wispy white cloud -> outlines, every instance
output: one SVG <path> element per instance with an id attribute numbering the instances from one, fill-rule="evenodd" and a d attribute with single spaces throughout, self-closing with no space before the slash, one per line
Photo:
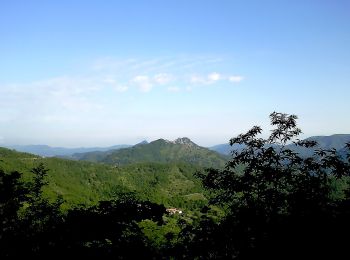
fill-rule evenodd
<path id="1" fill-rule="evenodd" d="M 237 75 L 235 76 L 229 76 L 228 79 L 230 82 L 238 83 L 242 81 L 243 79 L 244 81 L 244 77 L 243 76 L 239 76 Z"/>
<path id="2" fill-rule="evenodd" d="M 223 61 L 223 59 L 219 57 L 208 56 L 204 55 L 175 55 L 173 56 L 166 56 L 153 58 L 143 59 L 138 58 L 118 59 L 111 57 L 104 57 L 97 60 L 90 65 L 90 69 L 94 72 L 103 73 L 110 73 L 126 75 L 153 75 L 167 71 L 171 73 L 172 72 L 184 73 L 190 70 L 201 70 L 201 69 L 220 65 Z"/>
<path id="3" fill-rule="evenodd" d="M 148 76 L 144 75 L 137 75 L 139 76 L 135 76 L 131 81 L 131 83 L 133 83 L 137 85 L 140 90 L 140 91 L 144 92 L 148 92 L 153 88 L 153 84 L 151 82 L 150 78 Z"/>
<path id="4" fill-rule="evenodd" d="M 219 73 L 215 72 L 212 73 L 208 75 L 208 80 L 212 82 L 213 82 L 217 81 L 221 79 L 221 75 Z"/>
<path id="5" fill-rule="evenodd" d="M 92 69 L 95 74 L 107 76 L 104 83 L 112 85 L 124 85 L 123 92 L 135 87 L 142 92 L 150 92 L 157 86 L 162 86 L 167 87 L 176 84 L 185 85 L 189 83 L 196 86 L 205 85 L 212 85 L 221 82 L 229 82 L 238 83 L 245 79 L 239 75 L 232 75 L 220 72 L 220 69 L 225 62 L 221 57 L 205 56 L 178 55 L 174 56 L 154 57 L 146 59 L 139 59 L 134 58 L 121 60 L 109 57 L 100 59 L 93 64 Z M 203 73 L 204 70 L 208 73 Z M 214 72 L 207 72 L 212 70 Z"/>
<path id="6" fill-rule="evenodd" d="M 136 85 L 139 89 L 140 91 L 144 92 L 148 92 L 152 90 L 154 86 L 161 85 L 166 85 L 173 81 L 174 80 L 174 76 L 168 73 L 158 73 L 152 76 L 144 75 L 140 75 L 136 76 L 130 80 L 130 83 Z"/>
<path id="7" fill-rule="evenodd" d="M 160 74 L 156 74 L 153 78 L 156 83 L 162 85 L 166 84 L 172 81 L 174 78 L 171 74 L 165 73 L 158 73 Z"/>
<path id="8" fill-rule="evenodd" d="M 141 124 L 138 120 L 145 115 L 154 115 L 158 112 L 157 104 L 168 102 L 167 98 L 174 96 L 190 95 L 200 90 L 200 86 L 214 86 L 231 82 L 240 83 L 244 78 L 234 73 L 226 74 L 228 66 L 220 58 L 210 57 L 188 56 L 184 55 L 177 57 L 166 57 L 146 59 L 123 59 L 103 58 L 79 70 L 80 74 L 68 74 L 56 77 L 23 83 L 0 84 L 0 129 L 4 129 L 8 126 L 13 126 L 9 131 L 0 130 L 0 134 L 7 143 L 10 137 L 25 135 L 30 136 L 37 136 L 38 140 L 46 135 L 56 141 L 63 131 L 73 136 L 72 140 L 79 138 L 94 139 L 97 132 L 102 133 L 97 136 L 108 136 L 115 137 L 114 133 L 125 133 L 130 134 L 130 129 L 140 129 Z M 169 92 L 160 103 L 155 99 L 165 92 Z M 138 92 L 148 92 L 147 98 L 142 97 Z M 176 100 L 169 100 L 169 110 L 173 110 L 171 102 Z M 164 115 L 169 112 L 165 110 L 159 112 Z M 134 115 L 141 115 L 135 120 Z M 17 130 L 17 135 L 12 133 Z M 152 95 L 155 91 L 158 95 Z"/>
<path id="9" fill-rule="evenodd" d="M 245 79 L 243 78 L 245 77 L 237 75 L 235 76 L 226 76 L 217 72 L 213 72 L 204 76 L 195 74 L 190 76 L 189 81 L 191 84 L 198 85 L 208 85 L 213 84 L 219 81 L 227 81 L 237 83 L 238 83 Z"/>
<path id="10" fill-rule="evenodd" d="M 0 117 L 7 119 L 8 122 L 12 120 L 27 120 L 30 118 L 34 121 L 34 116 L 43 118 L 49 114 L 53 115 L 58 114 L 88 112 L 95 111 L 102 108 L 102 104 L 95 98 L 95 94 L 103 90 L 103 86 L 102 81 L 95 78 L 73 77 L 63 76 L 39 81 L 31 82 L 24 84 L 12 84 L 0 86 Z"/>
<path id="11" fill-rule="evenodd" d="M 17 118 L 25 118 L 25 114 L 36 115 L 44 117 L 49 115 L 53 118 L 63 118 L 62 113 L 71 114 L 86 113 L 96 113 L 103 110 L 106 102 L 119 102 L 119 96 L 126 96 L 126 93 L 135 91 L 146 92 L 156 91 L 160 89 L 171 92 L 185 91 L 183 92 L 196 91 L 200 86 L 215 85 L 227 82 L 238 83 L 245 79 L 242 75 L 226 74 L 220 71 L 220 59 L 203 57 L 171 57 L 148 59 L 127 59 L 121 60 L 106 58 L 97 61 L 84 74 L 74 75 L 68 75 L 19 84 L 13 83 L 0 86 L 0 122 L 8 122 Z"/>
<path id="12" fill-rule="evenodd" d="M 212 72 L 205 76 L 196 75 L 192 75 L 190 78 L 190 83 L 194 84 L 198 84 L 207 85 L 212 84 L 222 79 L 222 77 L 219 73 L 215 72 Z"/>

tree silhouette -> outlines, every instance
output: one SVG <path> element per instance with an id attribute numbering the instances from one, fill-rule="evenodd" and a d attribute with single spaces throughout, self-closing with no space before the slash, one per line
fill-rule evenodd
<path id="1" fill-rule="evenodd" d="M 209 258 L 230 258 L 247 259 L 267 257 L 271 258 L 306 257 L 313 257 L 317 255 L 331 256 L 345 251 L 343 236 L 349 229 L 349 223 L 345 220 L 349 215 L 349 198 L 344 190 L 339 189 L 338 183 L 346 180 L 350 172 L 349 153 L 345 162 L 335 150 L 319 149 L 315 141 L 302 141 L 295 138 L 302 132 L 296 124 L 297 116 L 274 112 L 270 115 L 271 123 L 274 128 L 269 137 L 264 139 L 257 136 L 263 131 L 260 127 L 255 126 L 246 133 L 231 139 L 230 144 L 239 144 L 244 145 L 244 149 L 240 151 L 234 151 L 231 159 L 223 170 L 210 169 L 198 174 L 206 188 L 212 191 L 214 195 L 212 202 L 226 206 L 229 212 L 225 219 L 208 233 L 201 233 L 191 237 L 190 242 L 194 244 L 204 240 L 205 236 L 210 234 L 212 246 L 203 247 L 199 254 L 204 254 Z M 314 150 L 313 156 L 305 158 L 298 154 L 288 143 Z M 202 230 L 201 225 L 196 230 Z"/>
<path id="2" fill-rule="evenodd" d="M 153 253 L 151 249 L 147 247 L 146 240 L 136 222 L 146 219 L 150 219 L 160 222 L 162 221 L 162 216 L 165 212 L 165 207 L 149 202 L 140 202 L 132 196 L 128 195 L 113 201 L 106 201 L 100 202 L 96 207 L 75 209 L 69 211 L 63 227 L 63 235 L 66 243 L 63 250 L 63 256 L 92 257 L 137 259 L 141 257 L 150 259 Z"/>
<path id="3" fill-rule="evenodd" d="M 50 201 L 43 196 L 43 187 L 48 183 L 46 179 L 48 171 L 41 163 L 30 171 L 33 175 L 31 182 L 22 182 L 22 174 L 17 172 L 6 173 L 0 169 L 0 254 L 0 258 L 35 257 L 45 258 L 60 257 L 94 257 L 128 259 L 151 258 L 155 253 L 147 244 L 146 240 L 137 223 L 145 218 L 161 223 L 165 210 L 164 206 L 145 201 L 140 201 L 131 193 L 120 193 L 116 200 L 99 202 L 97 206 L 89 207 L 83 206 L 79 208 L 74 208 L 65 213 L 61 211 L 60 207 L 63 201 L 60 197 L 55 201 Z"/>
<path id="4" fill-rule="evenodd" d="M 0 217 L 1 221 L 0 240 L 0 257 L 13 257 L 25 255 L 40 255 L 45 251 L 50 251 L 55 244 L 57 238 L 53 235 L 58 225 L 62 220 L 62 215 L 60 211 L 61 200 L 59 199 L 55 202 L 50 202 L 42 196 L 42 187 L 47 184 L 45 179 L 48 170 L 41 164 L 31 170 L 33 182 L 22 182 L 22 174 L 17 172 L 6 173 L 0 169 Z"/>
<path id="5" fill-rule="evenodd" d="M 1 170 L 0 171 L 0 256 L 4 256 L 8 255 L 11 251 L 15 250 L 15 246 L 17 242 L 17 235 L 19 228 L 19 218 L 17 213 L 24 203 L 29 192 L 26 188 L 21 181 L 21 174 L 17 172 L 12 172 L 8 174 Z"/>

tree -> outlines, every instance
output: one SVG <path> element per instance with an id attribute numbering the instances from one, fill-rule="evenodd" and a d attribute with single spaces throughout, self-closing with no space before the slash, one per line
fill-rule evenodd
<path id="1" fill-rule="evenodd" d="M 142 220 L 149 219 L 160 223 L 165 212 L 165 207 L 154 203 L 137 200 L 132 194 L 127 194 L 112 201 L 101 201 L 98 205 L 88 208 L 78 208 L 69 210 L 62 228 L 62 233 L 65 243 L 60 253 L 62 257 L 72 256 L 81 257 L 88 257 L 110 259 L 137 259 L 142 257 L 147 259 L 151 258 L 153 253 L 137 223 Z"/>
<path id="2" fill-rule="evenodd" d="M 18 172 L 5 173 L 3 170 L 0 170 L 0 256 L 6 256 L 10 251 L 15 250 L 15 246 L 17 233 L 19 229 L 19 222 L 18 211 L 23 205 L 29 192 L 27 188 L 26 188 L 21 181 L 21 174 Z"/>
<path id="3" fill-rule="evenodd" d="M 342 237 L 349 230 L 349 224 L 346 219 L 349 215 L 349 198 L 344 190 L 337 189 L 339 182 L 346 181 L 350 173 L 349 152 L 345 161 L 338 155 L 337 151 L 320 149 L 315 141 L 303 141 L 296 139 L 301 132 L 296 123 L 297 116 L 274 112 L 270 115 L 271 123 L 274 128 L 268 138 L 264 139 L 257 136 L 263 131 L 259 126 L 255 126 L 246 133 L 231 139 L 230 144 L 239 144 L 244 145 L 244 149 L 240 151 L 233 151 L 231 159 L 223 170 L 210 169 L 199 174 L 204 186 L 213 193 L 212 203 L 220 204 L 226 207 L 229 212 L 224 220 L 211 233 L 213 246 L 204 248 L 207 256 L 230 258 L 260 258 L 264 257 L 275 258 L 297 257 L 321 255 L 332 255 L 345 249 Z M 304 157 L 296 152 L 294 148 L 299 146 L 313 149 L 313 157 Z M 195 236 L 190 240 L 194 244 L 206 234 Z"/>
<path id="4" fill-rule="evenodd" d="M 162 217 L 165 212 L 165 207 L 151 202 L 138 200 L 133 193 L 119 193 L 117 200 L 101 201 L 96 205 L 88 208 L 83 206 L 79 208 L 73 208 L 63 213 L 60 208 L 63 201 L 59 198 L 55 201 L 49 201 L 43 194 L 43 188 L 47 183 L 46 178 L 48 170 L 41 164 L 31 170 L 32 175 L 32 182 L 23 182 L 21 178 L 22 174 L 17 172 L 7 173 L 0 170 L 0 259 L 7 258 L 32 257 L 40 258 L 65 257 L 92 257 L 131 259 L 136 259 L 141 257 L 150 258 L 155 253 L 149 245 L 138 224 L 141 220 L 149 219 L 162 224 Z"/>
<path id="5" fill-rule="evenodd" d="M 42 196 L 42 188 L 47 184 L 46 177 L 48 170 L 41 164 L 31 170 L 33 182 L 24 182 L 22 179 L 22 174 L 17 172 L 6 173 L 0 169 L 0 219 L 1 223 L 0 238 L 0 256 L 12 258 L 27 255 L 38 256 L 43 255 L 43 251 L 50 252 L 60 238 L 54 236 L 58 232 L 57 228 L 62 222 L 62 215 L 60 211 L 60 206 L 62 202 L 60 198 L 55 202 L 50 202 Z"/>

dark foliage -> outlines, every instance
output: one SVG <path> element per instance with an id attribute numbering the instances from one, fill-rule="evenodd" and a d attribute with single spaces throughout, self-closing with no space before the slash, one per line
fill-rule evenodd
<path id="1" fill-rule="evenodd" d="M 313 157 L 303 158 L 285 146 L 302 132 L 296 125 L 297 116 L 278 113 L 274 112 L 270 115 L 271 123 L 275 128 L 268 139 L 259 138 L 262 129 L 256 126 L 246 133 L 232 139 L 230 143 L 245 144 L 245 149 L 232 153 L 232 158 L 223 170 L 208 169 L 206 172 L 199 174 L 205 187 L 211 190 L 215 195 L 212 202 L 226 206 L 230 212 L 220 224 L 203 222 L 191 233 L 189 239 L 193 246 L 187 249 L 193 257 L 204 256 L 208 258 L 230 258 L 247 259 L 268 257 L 281 259 L 326 256 L 333 258 L 347 252 L 348 235 L 350 230 L 349 219 L 349 193 L 336 189 L 338 182 L 347 178 L 350 172 L 350 164 L 338 156 L 335 150 L 315 150 Z M 294 144 L 309 148 L 315 147 L 316 141 L 298 141 Z M 202 241 L 210 241 L 209 245 Z"/>
<path id="2" fill-rule="evenodd" d="M 135 259 L 141 257 L 151 258 L 152 253 L 151 249 L 147 248 L 145 239 L 136 222 L 146 219 L 151 219 L 160 223 L 163 215 L 165 211 L 165 207 L 148 202 L 140 202 L 134 199 L 133 196 L 125 196 L 116 201 L 108 201 L 100 202 L 97 206 L 87 209 L 85 208 L 70 210 L 67 216 L 63 228 L 63 235 L 65 243 L 65 250 L 69 256 L 74 255 L 78 257 L 85 256 L 85 257 L 120 258 Z"/>
<path id="3" fill-rule="evenodd" d="M 95 257 L 129 259 L 136 259 L 140 257 L 150 258 L 153 253 L 147 246 L 143 235 L 136 222 L 146 219 L 161 222 L 165 207 L 149 202 L 137 201 L 132 194 L 125 194 L 117 199 L 119 200 L 101 202 L 96 206 L 88 208 L 77 208 L 70 210 L 66 215 L 59 209 L 63 200 L 59 199 L 52 203 L 42 197 L 42 188 L 47 183 L 45 179 L 47 171 L 42 164 L 32 170 L 33 180 L 30 184 L 21 182 L 21 174 L 17 172 L 7 173 L 0 171 L 0 219 L 1 223 L 0 238 L 0 258 L 29 257 L 43 257 L 47 258 L 58 257 Z"/>

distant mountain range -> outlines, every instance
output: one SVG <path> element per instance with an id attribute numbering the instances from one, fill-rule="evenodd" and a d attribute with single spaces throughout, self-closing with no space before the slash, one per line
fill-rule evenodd
<path id="1" fill-rule="evenodd" d="M 99 162 L 108 162 L 106 163 L 119 162 L 124 163 L 124 161 L 132 161 L 132 159 L 117 159 L 125 153 L 125 155 L 132 156 L 128 153 L 136 153 L 139 158 L 144 157 L 141 161 L 146 160 L 147 157 L 153 161 L 160 161 L 154 158 L 161 157 L 160 154 L 156 155 L 154 150 L 161 147 L 164 148 L 162 144 L 178 144 L 182 143 L 187 146 L 190 144 L 194 147 L 206 148 L 197 145 L 187 138 L 179 138 L 173 142 L 162 139 L 157 140 L 150 143 L 143 141 L 135 145 L 116 145 L 108 147 L 65 148 L 63 147 L 52 147 L 45 145 L 21 145 L 3 146 L 21 152 L 25 152 L 46 157 L 60 157 L 78 160 L 83 160 Z M 304 140 L 314 140 L 318 142 L 320 148 L 328 149 L 333 148 L 339 151 L 343 149 L 346 142 L 350 142 L 350 134 L 337 134 L 329 136 L 313 136 Z M 210 150 L 225 156 L 229 155 L 232 150 L 240 150 L 244 148 L 244 145 L 235 144 L 231 146 L 228 144 L 220 144 L 207 148 Z M 311 155 L 310 150 L 299 147 L 295 147 L 294 145 L 289 145 L 290 148 L 299 152 L 305 155 Z M 124 150 L 117 156 L 115 151 L 122 149 L 136 147 L 140 145 L 147 145 L 152 144 L 149 146 L 145 146 L 148 148 L 134 148 L 130 150 Z M 182 157 L 181 152 L 176 153 L 173 151 L 174 154 L 178 154 L 174 158 L 178 159 Z M 146 155 L 149 149 L 152 151 L 153 157 L 150 155 Z M 164 149 L 166 150 L 176 150 L 174 145 L 172 149 Z M 138 153 L 145 152 L 146 154 L 142 156 Z M 167 159 L 162 159 L 162 161 L 172 160 L 169 158 Z M 182 148 L 182 152 L 186 151 Z"/>
<path id="2" fill-rule="evenodd" d="M 318 143 L 318 148 L 329 149 L 333 148 L 337 150 L 337 151 L 341 151 L 344 147 L 347 142 L 350 142 L 350 134 L 334 134 L 336 135 L 326 136 L 314 136 L 304 139 L 311 141 L 311 140 L 319 142 Z M 231 151 L 236 150 L 240 150 L 244 148 L 244 145 L 236 144 L 235 143 L 232 147 L 228 144 L 219 144 L 221 145 L 216 145 L 209 148 L 209 149 L 225 155 L 229 155 Z M 312 150 L 306 148 L 298 147 L 292 144 L 291 144 L 287 146 L 287 147 L 300 153 L 304 155 L 311 155 L 312 151 Z"/>
<path id="3" fill-rule="evenodd" d="M 95 151 L 102 151 L 100 152 L 119 149 L 129 147 L 132 145 L 118 145 L 107 147 L 95 147 L 83 148 L 85 147 L 79 148 L 73 148 L 55 147 L 51 147 L 47 145 L 14 145 L 10 146 L 3 146 L 9 149 L 13 149 L 20 152 L 25 152 L 41 156 L 48 157 L 60 156 L 63 157 L 68 157 L 76 153 L 83 153 Z"/>
<path id="4" fill-rule="evenodd" d="M 212 147 L 215 151 L 197 145 L 187 138 L 179 138 L 173 141 L 159 139 L 149 143 L 145 142 L 129 147 L 121 145 L 103 148 L 78 148 L 72 149 L 43 146 L 13 146 L 12 148 L 22 149 L 29 153 L 22 153 L 0 147 L 0 168 L 9 172 L 15 170 L 26 173 L 33 167 L 42 161 L 49 170 L 50 180 L 50 187 L 45 191 L 50 198 L 58 194 L 63 196 L 68 204 L 91 203 L 99 199 L 104 199 L 112 194 L 114 189 L 125 189 L 129 191 L 139 191 L 145 198 L 149 198 L 158 203 L 165 203 L 171 206 L 179 206 L 178 199 L 191 201 L 199 196 L 200 200 L 205 199 L 198 180 L 192 174 L 207 167 L 222 168 L 230 157 L 226 154 L 233 148 L 227 144 Z M 333 135 L 331 136 L 316 136 L 306 139 L 318 141 L 321 148 L 329 149 L 334 148 L 338 150 L 340 155 L 345 156 L 347 152 L 343 148 L 346 142 L 350 142 L 350 135 Z M 48 157 L 56 154 L 54 152 L 62 154 L 70 158 L 70 160 L 59 158 Z M 300 149 L 301 154 L 306 154 L 308 150 L 291 146 L 292 149 Z M 91 151 L 89 152 L 70 154 L 75 151 Z M 234 145 L 235 149 L 242 149 L 244 146 Z M 34 151 L 45 158 L 31 154 Z M 90 152 L 99 149 L 100 151 Z"/>
<path id="5" fill-rule="evenodd" d="M 244 148 L 244 145 L 238 144 L 234 144 L 232 147 L 231 145 L 227 143 L 228 144 L 221 144 L 210 147 L 209 148 L 210 150 L 215 151 L 219 153 L 224 155 L 228 155 L 234 150 L 240 150 Z"/>
<path id="6" fill-rule="evenodd" d="M 345 143 L 350 142 L 350 134 L 334 134 L 336 135 L 326 136 L 316 136 L 310 137 L 304 140 L 312 140 L 317 141 L 320 147 L 325 149 L 329 149 L 334 148 L 337 150 L 344 148 L 345 144 Z"/>
<path id="7" fill-rule="evenodd" d="M 189 138 L 183 137 L 185 138 L 179 138 L 174 141 L 170 141 L 163 139 L 159 139 L 149 143 L 143 143 L 127 148 L 102 152 L 98 152 L 80 153 L 72 155 L 73 159 L 95 162 L 100 162 L 115 165 L 125 165 L 135 163 L 153 162 L 162 163 L 175 163 L 182 162 L 205 167 L 223 167 L 228 158 L 224 155 L 218 153 L 207 148 L 199 146 L 191 141 Z"/>

